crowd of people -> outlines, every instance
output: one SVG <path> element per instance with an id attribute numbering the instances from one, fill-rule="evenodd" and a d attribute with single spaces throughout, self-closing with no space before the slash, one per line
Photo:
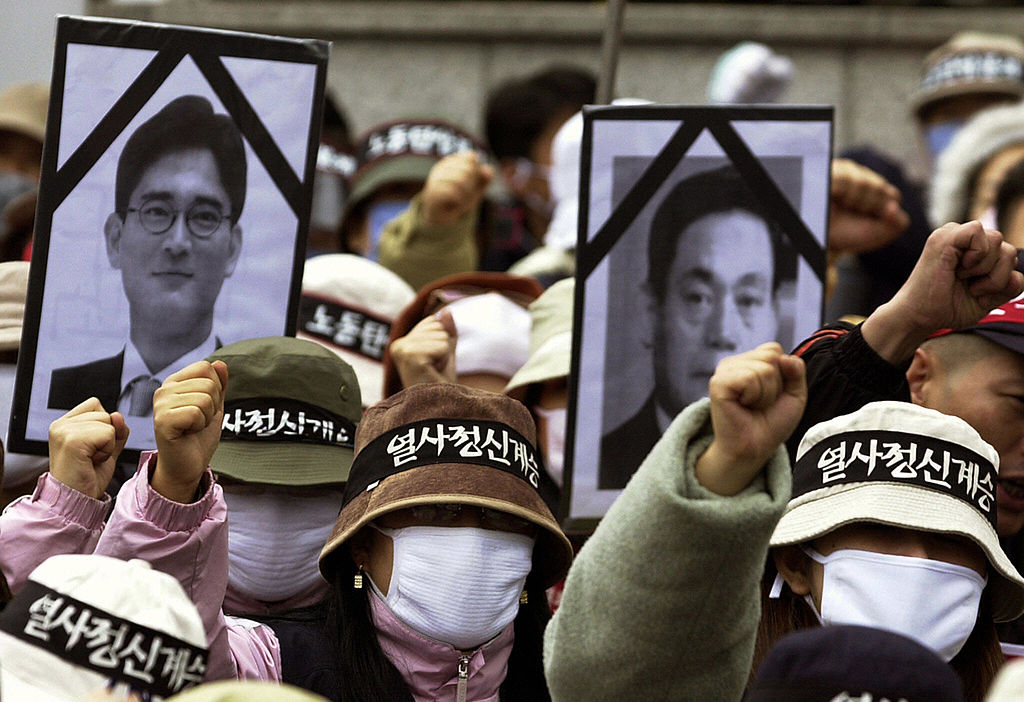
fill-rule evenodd
<path id="1" fill-rule="evenodd" d="M 1024 696 L 1024 538 L 1024 158 L 1024 43 L 1013 37 L 964 32 L 929 54 L 911 101 L 932 166 L 926 182 L 917 182 L 890 156 L 854 147 L 831 160 L 826 326 L 789 351 L 774 340 L 780 271 L 794 268 L 758 200 L 731 168 L 714 168 L 679 182 L 656 210 L 646 261 L 656 387 L 639 411 L 600 442 L 599 487 L 622 491 L 591 534 L 564 532 L 569 390 L 579 386 L 572 355 L 583 106 L 595 101 L 595 78 L 580 67 L 554 66 L 495 85 L 484 107 L 484 137 L 441 120 L 399 117 L 351 138 L 341 107 L 327 98 L 295 337 L 221 339 L 212 328 L 213 303 L 240 254 L 246 152 L 237 128 L 203 98 L 179 96 L 133 132 L 117 165 L 116 200 L 103 230 L 106 251 L 128 297 L 132 329 L 121 355 L 51 372 L 47 406 L 65 413 L 49 428 L 48 457 L 7 452 L 0 467 L 0 692 L 2 700 L 291 700 L 468 702 L 631 700 L 997 702 Z M 46 85 L 18 85 L 0 95 L 0 414 L 9 415 L 24 320 L 47 103 Z M 722 104 L 778 102 L 798 73 L 770 48 L 745 42 L 722 56 L 710 79 L 708 98 Z M 127 463 L 128 417 L 150 417 L 156 448 Z M 209 280 L 181 273 L 201 257 Z M 182 301 L 171 288 L 188 284 L 198 295 Z M 156 286 L 140 261 L 163 269 Z"/>

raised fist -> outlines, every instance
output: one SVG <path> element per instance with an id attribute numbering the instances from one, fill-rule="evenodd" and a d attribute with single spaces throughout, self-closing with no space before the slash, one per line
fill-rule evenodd
<path id="1" fill-rule="evenodd" d="M 120 412 L 107 413 L 98 399 L 93 397 L 78 405 L 50 425 L 49 436 L 50 473 L 57 480 L 93 498 L 101 498 L 112 476 L 119 456 L 128 438 L 129 430 Z"/>
<path id="2" fill-rule="evenodd" d="M 462 216 L 478 207 L 494 174 L 493 167 L 482 163 L 478 154 L 474 151 L 465 151 L 442 158 L 431 169 L 422 192 L 422 210 L 425 221 L 432 225 L 451 225 L 458 221 Z"/>
<path id="3" fill-rule="evenodd" d="M 154 395 L 154 424 L 158 455 L 151 479 L 151 486 L 166 498 L 181 503 L 191 502 L 220 440 L 224 413 L 224 399 L 228 378 L 227 365 L 222 361 L 198 361 L 168 377 Z"/>
<path id="4" fill-rule="evenodd" d="M 801 359 L 785 354 L 777 342 L 768 342 L 753 350 L 723 359 L 718 365 L 709 383 L 709 392 L 714 439 L 705 452 L 698 460 L 695 468 L 698 481 L 708 489 L 720 495 L 733 495 L 744 489 L 796 427 L 803 413 L 807 398 L 804 363 Z"/>

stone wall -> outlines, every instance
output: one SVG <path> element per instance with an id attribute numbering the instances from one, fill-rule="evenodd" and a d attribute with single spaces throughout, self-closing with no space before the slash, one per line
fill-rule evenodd
<path id="1" fill-rule="evenodd" d="M 483 101 L 490 86 L 506 77 L 521 74 L 559 60 L 598 68 L 605 3 L 504 1 L 350 0 L 87 0 L 89 14 L 331 39 L 334 43 L 328 76 L 329 86 L 342 101 L 356 131 L 379 121 L 409 115 L 437 115 L 479 130 Z M 908 117 L 906 97 L 914 87 L 924 54 L 962 28 L 997 32 L 1021 26 L 1019 9 L 798 6 L 689 3 L 681 4 L 629 4 L 617 83 L 617 95 L 642 97 L 665 103 L 702 103 L 711 66 L 723 50 L 746 38 L 761 41 L 794 59 L 797 74 L 787 97 L 793 103 L 834 104 L 837 109 L 836 147 L 868 142 L 916 164 L 917 136 Z"/>

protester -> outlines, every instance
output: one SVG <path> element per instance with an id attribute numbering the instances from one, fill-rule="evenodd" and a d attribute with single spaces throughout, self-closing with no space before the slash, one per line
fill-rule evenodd
<path id="1" fill-rule="evenodd" d="M 569 278 L 556 283 L 528 306 L 531 321 L 529 358 L 508 382 L 504 390 L 505 394 L 520 400 L 532 412 L 537 428 L 538 444 L 544 457 L 544 464 L 553 482 L 561 489 L 563 482 L 564 457 L 567 417 L 568 383 L 571 361 L 574 279 Z"/>
<path id="2" fill-rule="evenodd" d="M 146 699 L 161 700 L 201 683 L 205 676 L 208 656 L 205 631 L 198 612 L 178 581 L 140 560 L 125 561 L 98 555 L 55 555 L 33 570 L 18 596 L 0 613 L 0 697 L 8 702 L 79 702 L 96 690 L 135 691 Z"/>
<path id="3" fill-rule="evenodd" d="M 106 412 L 95 397 L 83 402 L 50 425 L 50 470 L 39 479 L 32 495 L 17 499 L 0 514 L 0 570 L 15 597 L 25 585 L 29 573 L 50 555 L 86 553 L 147 560 L 154 568 L 175 577 L 193 600 L 201 616 L 210 656 L 206 680 L 258 677 L 271 678 L 281 665 L 274 633 L 252 622 L 228 621 L 220 611 L 227 584 L 227 516 L 220 487 L 207 467 L 220 437 L 223 420 L 223 394 L 227 379 L 226 364 L 199 361 L 170 375 L 154 396 L 154 426 L 158 452 L 143 453 L 137 473 L 124 484 L 105 523 L 112 499 L 104 493 L 129 434 L 122 414 Z"/>
<path id="4" fill-rule="evenodd" d="M 797 347 L 796 354 L 807 362 L 809 393 L 807 410 L 787 446 L 794 457 L 798 440 L 812 424 L 852 411 L 875 400 L 907 400 L 964 419 L 999 452 L 1001 476 L 997 489 L 998 529 L 1003 537 L 1019 532 L 1024 524 L 1024 503 L 1015 482 L 1024 479 L 1024 457 L 1018 448 L 1024 439 L 1024 421 L 1017 396 L 1024 394 L 1024 313 L 1012 299 L 1024 291 L 1024 275 L 1013 269 L 1017 252 L 996 232 L 984 229 L 978 222 L 942 226 L 930 236 L 913 272 L 899 292 L 858 326 L 842 323 L 825 327 Z M 930 340 L 939 330 L 956 330 Z"/>
<path id="5" fill-rule="evenodd" d="M 398 315 L 415 297 L 415 292 L 398 276 L 380 265 L 360 256 L 349 254 L 315 256 L 306 261 L 303 278 L 296 337 L 318 343 L 331 350 L 352 366 L 359 381 L 363 405 L 367 406 L 382 399 L 383 375 L 382 361 L 392 325 Z"/>
<path id="6" fill-rule="evenodd" d="M 341 234 L 343 251 L 363 255 L 395 272 L 415 289 L 443 276 L 475 270 L 479 257 L 477 231 L 479 208 L 485 191 L 493 176 L 493 169 L 485 161 L 485 148 L 473 136 L 451 123 L 425 120 L 403 120 L 375 125 L 357 141 L 357 169 L 352 177 Z"/>
<path id="7" fill-rule="evenodd" d="M 500 392 L 512 376 L 526 361 L 528 354 L 529 316 L 525 308 L 544 291 L 537 282 L 530 278 L 500 273 L 481 272 L 445 277 L 422 288 L 412 302 L 400 313 L 392 327 L 391 340 L 384 357 L 384 397 L 416 383 L 455 382 Z"/>
<path id="8" fill-rule="evenodd" d="M 282 681 L 329 696 L 336 685 L 325 625 L 328 589 L 315 564 L 342 504 L 342 490 L 352 462 L 354 437 L 362 412 L 359 383 L 351 366 L 331 351 L 312 342 L 282 336 L 241 341 L 218 350 L 208 360 L 226 363 L 231 379 L 224 396 L 224 427 L 209 464 L 220 485 L 227 508 L 227 585 L 223 599 L 225 613 L 261 622 L 273 631 L 280 647 L 280 676 Z"/>
<path id="9" fill-rule="evenodd" d="M 488 143 L 498 162 L 498 169 L 508 197 L 496 205 L 491 246 L 483 253 L 481 270 L 504 271 L 543 241 L 553 212 L 551 197 L 552 139 L 562 125 L 585 105 L 595 103 L 596 79 L 588 70 L 572 66 L 554 65 L 523 77 L 511 78 L 497 85 L 489 92 L 484 111 L 485 130 Z"/>
<path id="10" fill-rule="evenodd" d="M 996 227 L 995 201 L 999 186 L 1009 170 L 1018 163 L 1024 161 L 1024 104 L 1018 103 L 1013 105 L 994 107 L 978 113 L 960 129 L 937 162 L 929 197 L 929 214 L 936 227 L 949 221 L 957 222 L 978 219 L 991 229 Z"/>
<path id="11" fill-rule="evenodd" d="M 961 32 L 927 55 L 923 63 L 920 82 L 910 97 L 911 116 L 919 134 L 929 171 L 956 133 L 971 116 L 986 108 L 1019 101 L 1024 95 L 1024 44 L 1017 37 L 976 32 Z M 928 186 L 910 175 L 904 165 L 870 147 L 856 147 L 845 150 L 841 155 L 854 160 L 876 172 L 900 191 L 902 208 L 907 212 L 910 222 L 904 234 L 882 248 L 843 259 L 840 265 L 836 292 L 827 310 L 829 319 L 836 319 L 845 314 L 867 315 L 893 296 L 910 274 L 932 229 L 951 220 L 929 223 L 925 194 Z"/>
<path id="12" fill-rule="evenodd" d="M 537 491 L 540 464 L 535 453 L 533 421 L 524 406 L 508 397 L 451 384 L 419 384 L 369 407 L 357 432 L 356 453 L 337 523 L 320 557 L 320 569 L 333 586 L 336 610 L 338 678 L 345 687 L 335 700 L 476 700 L 548 700 L 541 662 L 541 636 L 548 612 L 543 590 L 563 577 L 572 559 L 572 548 Z"/>
<path id="13" fill-rule="evenodd" d="M 30 247 L 32 231 L 31 222 L 34 215 L 36 193 L 41 170 L 41 162 L 50 88 L 44 83 L 16 83 L 0 92 L 0 260 L 21 260 L 26 247 Z"/>
<path id="14" fill-rule="evenodd" d="M 980 702 L 1002 659 L 992 619 L 1009 620 L 1024 611 L 1024 581 L 998 546 L 992 491 L 999 457 L 964 421 L 906 403 L 875 403 L 812 428 L 802 440 L 792 477 L 781 444 L 799 420 L 806 398 L 803 364 L 773 343 L 722 361 L 710 383 L 710 398 L 691 405 L 672 425 L 583 548 L 567 580 L 563 601 L 546 634 L 546 667 L 554 699 L 738 699 L 747 681 L 756 638 L 761 656 L 786 633 L 819 625 L 858 624 L 896 631 L 923 643 L 952 664 L 965 686 L 965 699 Z M 759 585 L 769 544 L 783 584 L 759 618 Z M 862 457 L 837 464 L 833 460 L 854 437 Z M 884 464 L 883 442 L 890 442 L 901 457 Z M 637 640 L 649 641 L 641 656 L 628 656 Z M 674 554 L 650 569 L 650 553 Z M 913 450 L 931 463 L 909 465 Z M 957 473 L 952 466 L 970 463 L 972 473 Z M 638 587 L 644 598 L 629 596 Z"/>

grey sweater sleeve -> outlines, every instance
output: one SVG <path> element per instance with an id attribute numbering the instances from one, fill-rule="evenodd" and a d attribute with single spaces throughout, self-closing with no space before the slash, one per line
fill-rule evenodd
<path id="1" fill-rule="evenodd" d="M 739 700 L 747 680 L 760 612 L 759 587 L 771 534 L 790 496 L 790 469 L 784 448 L 780 448 L 752 484 L 739 495 L 723 499 L 697 484 L 692 467 L 711 440 L 708 400 L 702 400 L 683 411 L 653 449 L 579 554 L 567 579 L 561 606 L 546 629 L 544 653 L 546 676 L 555 702 L 606 700 Z"/>

